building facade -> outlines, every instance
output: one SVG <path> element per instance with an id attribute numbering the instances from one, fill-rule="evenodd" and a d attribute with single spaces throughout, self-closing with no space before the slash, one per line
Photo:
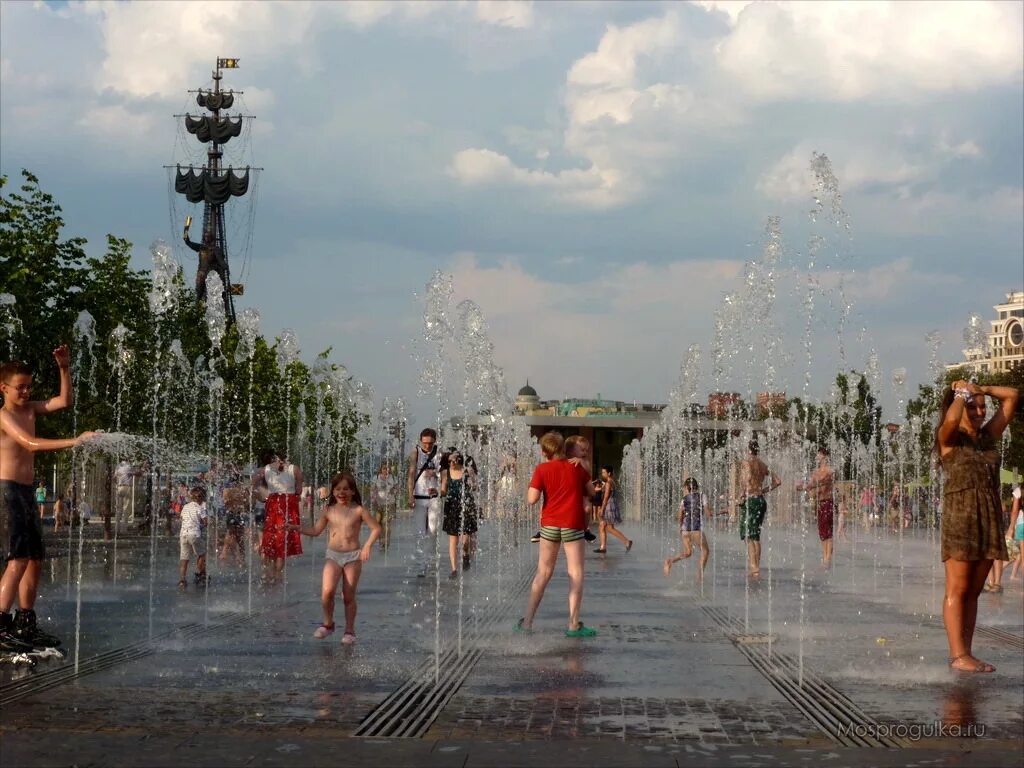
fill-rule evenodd
<path id="1" fill-rule="evenodd" d="M 659 420 L 664 405 L 596 399 L 571 398 L 563 400 L 541 400 L 533 387 L 528 383 L 518 391 L 515 403 L 516 415 L 530 427 L 531 434 L 538 438 L 548 431 L 556 431 L 567 437 L 578 434 L 591 442 L 595 475 L 601 466 L 610 465 L 618 472 L 624 448 L 634 440 L 642 438 L 644 431 Z"/>
<path id="2" fill-rule="evenodd" d="M 987 335 L 987 347 L 983 348 L 976 347 L 962 350 L 964 358 L 961 362 L 946 366 L 948 370 L 967 366 L 984 373 L 1000 373 L 1024 365 L 1024 291 L 1015 291 L 1006 295 L 1006 302 L 994 306 L 996 317 L 990 321 L 990 329 Z"/>

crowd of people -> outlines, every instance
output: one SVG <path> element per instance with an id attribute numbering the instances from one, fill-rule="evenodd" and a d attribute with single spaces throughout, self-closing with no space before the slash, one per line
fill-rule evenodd
<path id="1" fill-rule="evenodd" d="M 366 507 L 354 474 L 342 470 L 315 494 L 283 450 L 265 451 L 249 479 L 236 470 L 220 473 L 214 515 L 225 523 L 217 547 L 222 562 L 241 566 L 247 562 L 246 546 L 259 553 L 268 587 L 283 580 L 287 559 L 303 554 L 301 537 L 328 534 L 321 589 L 323 619 L 313 635 L 321 640 L 333 633 L 336 591 L 341 585 L 345 613 L 344 644 L 355 643 L 356 592 L 362 569 L 376 546 L 387 548 L 399 503 L 399 481 L 386 461 L 369 484 Z M 1017 411 L 1018 393 L 1014 388 L 956 381 L 944 392 L 934 447 L 945 477 L 941 514 L 941 553 L 946 580 L 943 610 L 951 669 L 965 673 L 992 673 L 995 668 L 974 656 L 972 645 L 981 591 L 1001 592 L 1003 569 L 1010 567 L 1010 578 L 1021 578 L 1024 519 L 1019 486 L 1006 506 L 999 495 L 1000 438 Z M 36 419 L 69 406 L 72 396 L 68 347 L 53 350 L 60 378 L 60 393 L 46 400 L 32 400 L 32 370 L 18 362 L 0 365 L 0 500 L 5 565 L 0 584 L 0 652 L 11 653 L 59 645 L 61 640 L 39 627 L 34 609 L 45 551 L 42 532 L 47 486 L 34 478 L 35 453 L 69 449 L 92 437 L 91 431 L 66 440 L 36 437 Z M 586 540 L 598 538 L 597 554 L 606 555 L 610 536 L 629 553 L 634 543 L 621 531 L 622 503 L 614 466 L 601 466 L 599 479 L 593 478 L 592 449 L 586 438 L 549 432 L 538 441 L 543 459 L 533 470 L 525 498 L 528 508 L 540 503 L 537 566 L 518 631 L 529 633 L 562 551 L 568 578 L 567 637 L 591 637 L 598 632 L 582 620 Z M 449 577 L 454 580 L 473 566 L 483 508 L 477 462 L 454 446 L 440 451 L 436 431 L 427 427 L 407 458 L 406 493 L 418 535 L 418 576 L 427 576 L 435 536 L 446 535 Z M 188 588 L 188 567 L 193 563 L 196 584 L 207 584 L 208 482 L 215 474 L 168 490 L 157 506 L 166 508 L 167 531 L 179 520 L 179 588 Z M 762 529 L 768 512 L 767 495 L 782 484 L 778 476 L 761 458 L 759 444 L 753 440 L 738 468 L 738 497 L 729 504 L 739 510 L 739 537 L 746 542 L 748 576 L 760 577 Z M 853 502 L 848 488 L 838 495 L 828 448 L 821 446 L 811 474 L 794 487 L 811 499 L 825 567 L 832 560 L 834 536 L 844 528 Z M 678 508 L 679 552 L 663 560 L 664 574 L 699 550 L 698 580 L 708 564 L 707 519 L 714 514 L 697 478 L 686 476 Z M 119 527 L 134 516 L 134 481 L 151 473 L 122 461 L 113 472 L 114 525 Z M 896 532 L 910 524 L 908 496 L 898 484 L 887 497 L 888 521 Z M 495 487 L 498 504 L 516 504 L 516 464 L 510 459 L 503 461 Z M 856 502 L 865 525 L 876 523 L 881 495 L 875 485 L 863 488 Z M 56 525 L 71 523 L 60 495 L 54 502 Z M 256 504 L 262 507 L 262 531 L 257 539 L 254 525 Z M 987 397 L 1000 405 L 987 419 Z M 81 520 L 87 511 L 84 499 L 76 508 Z M 154 525 L 150 503 L 145 521 Z M 153 499 L 150 485 L 143 498 Z"/>

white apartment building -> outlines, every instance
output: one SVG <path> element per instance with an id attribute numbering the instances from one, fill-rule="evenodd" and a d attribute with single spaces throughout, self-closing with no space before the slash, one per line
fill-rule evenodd
<path id="1" fill-rule="evenodd" d="M 964 366 L 976 367 L 982 372 L 1003 372 L 1024 364 L 1024 291 L 1015 291 L 1007 294 L 1005 302 L 994 306 L 996 313 L 996 319 L 990 321 L 987 349 L 963 349 L 964 361 L 947 366 L 947 370 Z"/>

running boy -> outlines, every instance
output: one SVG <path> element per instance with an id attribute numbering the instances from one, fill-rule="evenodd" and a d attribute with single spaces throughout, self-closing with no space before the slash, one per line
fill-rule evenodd
<path id="1" fill-rule="evenodd" d="M 188 563 L 193 555 L 196 559 L 196 568 L 195 579 L 197 584 L 206 585 L 206 545 L 204 535 L 207 522 L 206 499 L 206 490 L 200 487 L 193 487 L 189 493 L 190 500 L 181 509 L 179 578 L 178 587 L 184 589 L 187 585 L 187 575 Z"/>
<path id="2" fill-rule="evenodd" d="M 24 363 L 10 362 L 0 365 L 0 393 L 3 397 L 3 405 L 0 409 L 0 524 L 3 528 L 0 543 L 4 548 L 7 562 L 0 584 L 0 652 L 21 651 L 34 647 L 54 647 L 60 644 L 59 639 L 38 629 L 34 609 L 44 552 L 41 522 L 36 512 L 33 494 L 35 453 L 72 448 L 91 436 L 93 432 L 83 432 L 78 438 L 46 439 L 36 437 L 36 417 L 66 408 L 72 403 L 72 386 L 69 363 L 70 357 L 67 345 L 62 345 L 52 352 L 60 373 L 60 391 L 57 396 L 44 401 L 31 401 L 32 371 Z M 14 618 L 9 612 L 17 597 L 19 608 Z"/>
<path id="3" fill-rule="evenodd" d="M 348 645 L 354 644 L 356 640 L 354 625 L 357 610 L 356 591 L 361 573 L 362 563 L 369 560 L 373 545 L 381 535 L 381 525 L 362 505 L 362 500 L 354 477 L 348 472 L 342 472 L 331 478 L 331 495 L 327 505 L 314 526 L 308 528 L 291 525 L 286 527 L 300 530 L 302 534 L 314 537 L 329 529 L 329 536 L 323 573 L 321 595 L 324 621 L 314 632 L 314 638 L 324 639 L 335 631 L 334 615 L 335 599 L 338 582 L 342 581 L 343 598 L 345 607 L 345 630 L 341 643 Z M 365 544 L 360 547 L 359 536 L 363 522 L 370 528 L 370 534 Z"/>

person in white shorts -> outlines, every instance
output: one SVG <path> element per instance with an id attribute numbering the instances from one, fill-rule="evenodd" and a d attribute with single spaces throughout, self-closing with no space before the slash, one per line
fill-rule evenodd
<path id="1" fill-rule="evenodd" d="M 190 490 L 190 501 L 184 505 L 181 511 L 179 579 L 178 586 L 184 589 L 187 585 L 187 575 L 188 563 L 194 556 L 196 560 L 196 582 L 202 584 L 206 583 L 206 546 L 204 531 L 207 519 L 205 488 L 195 487 Z"/>
<path id="2" fill-rule="evenodd" d="M 419 443 L 410 455 L 407 476 L 407 489 L 410 507 L 414 512 L 414 520 L 419 527 L 418 548 L 420 559 L 420 568 L 419 577 L 425 577 L 429 560 L 429 551 L 435 547 L 426 547 L 428 536 L 436 540 L 436 534 L 440 523 L 441 511 L 441 500 L 439 496 L 440 460 L 438 453 L 436 431 L 427 427 L 420 434 Z"/>

